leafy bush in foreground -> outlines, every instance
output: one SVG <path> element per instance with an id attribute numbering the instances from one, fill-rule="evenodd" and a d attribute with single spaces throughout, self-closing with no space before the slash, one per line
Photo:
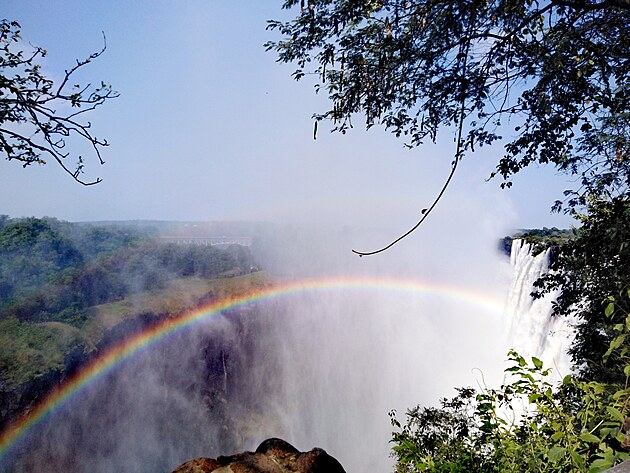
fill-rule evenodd
<path id="1" fill-rule="evenodd" d="M 616 366 L 623 366 L 624 383 L 606 383 L 581 379 L 576 375 L 567 375 L 559 386 L 553 386 L 548 380 L 550 370 L 543 367 L 543 363 L 535 357 L 529 362 L 515 352 L 510 351 L 506 382 L 498 389 L 484 389 L 478 392 L 469 388 L 459 389 L 456 397 L 450 400 L 443 400 L 440 408 L 416 408 L 408 411 L 404 426 L 397 420 L 394 412 L 390 413 L 392 424 L 395 429 L 392 440 L 398 473 L 425 472 L 520 472 L 527 471 L 550 472 L 601 472 L 630 457 L 627 451 L 630 447 L 630 387 L 630 355 L 625 342 L 630 333 L 630 314 L 623 310 L 624 322 L 613 326 L 616 334 L 605 355 L 605 362 L 614 362 Z M 621 311 L 612 296 L 606 309 L 606 317 L 618 316 Z M 621 300 L 630 299 L 630 291 L 626 291 Z"/>

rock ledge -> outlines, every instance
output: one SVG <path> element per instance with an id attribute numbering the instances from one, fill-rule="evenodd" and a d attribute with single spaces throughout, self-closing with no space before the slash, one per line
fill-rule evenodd
<path id="1" fill-rule="evenodd" d="M 315 448 L 307 452 L 300 452 L 286 441 L 276 438 L 271 438 L 262 442 L 254 452 L 246 452 L 229 456 L 220 456 L 215 459 L 209 458 L 198 458 L 187 462 L 178 467 L 173 473 L 312 473 L 346 473 L 339 462 L 320 448 Z"/>

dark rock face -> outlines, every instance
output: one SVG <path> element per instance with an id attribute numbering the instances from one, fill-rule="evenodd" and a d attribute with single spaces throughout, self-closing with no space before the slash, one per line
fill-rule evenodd
<path id="1" fill-rule="evenodd" d="M 45 397 L 53 389 L 74 373 L 78 367 L 87 362 L 89 358 L 86 354 L 83 345 L 75 348 L 65 356 L 63 369 L 52 370 L 41 376 L 20 384 L 8 384 L 0 380 L 0 431 L 4 430 L 9 424 L 17 419 L 24 413 L 29 411 L 35 404 L 39 400 Z"/>
<path id="2" fill-rule="evenodd" d="M 173 473 L 208 473 L 212 472 L 219 473 L 346 473 L 339 462 L 320 448 L 315 448 L 308 452 L 300 452 L 294 447 L 285 441 L 277 438 L 271 438 L 262 442 L 255 452 L 246 452 L 229 456 L 220 456 L 216 459 L 200 458 L 186 462 L 177 468 Z"/>
<path id="3" fill-rule="evenodd" d="M 64 356 L 63 368 L 50 371 L 43 375 L 21 384 L 13 385 L 6 384 L 0 380 L 0 431 L 33 408 L 35 404 L 70 377 L 76 370 L 90 361 L 92 357 L 97 356 L 108 348 L 162 320 L 167 315 L 159 315 L 152 313 L 144 313 L 132 319 L 123 321 L 105 333 L 94 352 L 87 354 L 85 346 L 78 346 Z"/>

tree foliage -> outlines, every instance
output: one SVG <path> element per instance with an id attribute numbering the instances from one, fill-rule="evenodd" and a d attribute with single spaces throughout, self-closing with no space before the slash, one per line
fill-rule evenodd
<path id="1" fill-rule="evenodd" d="M 558 247 L 551 265 L 551 271 L 536 283 L 539 288 L 538 294 L 560 289 L 554 305 L 554 316 L 574 316 L 577 320 L 575 341 L 570 351 L 576 366 L 580 367 L 582 374 L 590 379 L 619 382 L 623 375 L 618 365 L 604 357 L 609 345 L 618 333 L 618 324 L 625 324 L 625 313 L 630 312 L 630 305 L 625 295 L 630 286 L 630 250 L 628 238 L 630 234 L 630 197 L 625 196 L 607 200 L 594 200 L 587 206 L 587 213 L 580 215 L 581 225 L 577 237 Z M 630 340 L 623 339 L 623 346 L 630 346 Z"/>
<path id="2" fill-rule="evenodd" d="M 49 223 L 40 219 L 30 218 L 13 222 L 0 229 L 0 301 L 13 296 L 14 291 L 19 289 L 24 290 L 41 285 L 55 277 L 66 269 L 77 266 L 83 262 L 83 258 L 71 242 L 53 229 Z"/>
<path id="3" fill-rule="evenodd" d="M 47 56 L 47 51 L 40 47 L 25 46 L 21 38 L 19 22 L 2 19 L 0 23 L 0 152 L 7 160 L 20 162 L 24 167 L 34 164 L 44 164 L 50 159 L 56 162 L 76 181 L 84 185 L 90 185 L 100 182 L 100 178 L 85 181 L 82 177 L 86 158 L 80 153 L 72 153 L 68 148 L 87 144 L 89 152 L 102 164 L 101 149 L 108 145 L 107 141 L 99 138 L 93 134 L 90 122 L 84 116 L 108 100 L 119 96 L 109 85 L 103 82 L 95 86 L 90 83 L 82 85 L 74 82 L 76 73 L 101 55 L 105 50 L 105 46 L 99 51 L 91 54 L 65 71 L 60 80 L 56 81 L 45 75 L 38 61 Z"/>
<path id="4" fill-rule="evenodd" d="M 576 237 L 579 231 L 575 228 L 570 229 L 559 229 L 555 227 L 550 228 L 544 227 L 541 229 L 528 229 L 520 230 L 513 235 L 504 237 L 501 242 L 501 247 L 506 254 L 510 256 L 513 239 L 521 239 L 532 245 L 534 256 L 550 248 L 556 251 L 558 247 Z"/>
<path id="5" fill-rule="evenodd" d="M 155 241 L 142 231 L 122 227 L 82 225 L 43 219 L 30 218 L 10 220 L 0 230 L 0 319 L 15 318 L 21 321 L 61 321 L 81 327 L 88 316 L 88 307 L 118 300 L 141 291 L 153 291 L 164 288 L 173 278 L 211 278 L 248 273 L 254 264 L 249 249 L 237 245 L 224 247 L 166 244 Z"/>
<path id="6" fill-rule="evenodd" d="M 395 430 L 392 435 L 393 453 L 397 460 L 397 473 L 428 472 L 519 472 L 528 471 L 551 472 L 603 472 L 619 462 L 629 458 L 630 435 L 628 431 L 630 391 L 627 387 L 627 374 L 624 385 L 581 380 L 568 374 L 560 386 L 554 387 L 548 380 L 550 370 L 545 368 L 539 359 L 533 358 L 529 362 L 512 350 L 509 358 L 511 363 L 505 383 L 498 389 L 485 388 L 478 391 L 468 388 L 459 390 L 458 395 L 450 400 L 443 400 L 440 408 L 416 408 L 407 412 L 406 422 L 401 425 L 393 411 L 390 415 Z M 613 348 L 614 353 L 620 354 L 620 350 Z"/>
<path id="7" fill-rule="evenodd" d="M 328 94 L 331 108 L 314 115 L 315 120 L 332 119 L 334 131 L 347 132 L 356 114 L 363 114 L 367 128 L 378 125 L 405 139 L 407 145 L 414 148 L 427 140 L 435 141 L 440 129 L 457 129 L 453 168 L 467 151 L 502 140 L 505 149 L 493 174 L 504 178 L 503 186 L 510 186 L 513 175 L 532 163 L 551 164 L 561 171 L 577 176 L 577 188 L 567 191 L 565 201 L 556 201 L 557 210 L 565 204 L 570 208 L 584 204 L 588 195 L 619 195 L 628 192 L 630 165 L 630 6 L 629 0 L 540 0 L 307 0 L 286 0 L 283 8 L 301 7 L 299 14 L 289 22 L 269 21 L 269 28 L 280 32 L 281 39 L 267 43 L 267 48 L 277 51 L 280 62 L 296 63 L 295 80 L 314 73 L 321 81 L 314 88 Z"/>

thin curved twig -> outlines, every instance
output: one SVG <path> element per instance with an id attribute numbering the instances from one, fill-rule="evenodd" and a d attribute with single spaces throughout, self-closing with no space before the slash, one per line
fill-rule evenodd
<path id="1" fill-rule="evenodd" d="M 364 256 L 374 255 L 387 250 L 412 233 L 422 224 L 440 200 L 449 185 L 456 170 L 460 158 L 456 158 L 453 162 L 451 171 L 438 195 L 429 208 L 425 210 L 422 217 L 412 228 L 402 235 L 397 238 L 386 246 L 377 250 L 368 252 L 359 251 L 354 249 L 351 251 L 361 257 Z M 461 145 L 458 143 L 458 151 Z"/>
<path id="2" fill-rule="evenodd" d="M 377 250 L 365 252 L 352 249 L 352 252 L 356 254 L 360 257 L 374 255 L 383 252 L 387 250 L 414 232 L 425 220 L 432 211 L 443 196 L 453 177 L 463 153 L 462 144 L 462 139 L 465 114 L 465 99 L 464 88 L 466 83 L 462 82 L 462 94 L 460 106 L 460 114 L 458 122 L 457 144 L 454 161 L 452 163 L 452 168 L 445 182 L 437 196 L 434 200 L 429 208 L 423 210 L 421 219 L 409 230 L 397 238 L 387 245 Z M 470 46 L 470 41 L 466 45 L 462 67 L 462 78 L 466 78 L 467 63 Z M 474 11 L 469 28 L 472 29 L 472 25 L 474 21 Z"/>

